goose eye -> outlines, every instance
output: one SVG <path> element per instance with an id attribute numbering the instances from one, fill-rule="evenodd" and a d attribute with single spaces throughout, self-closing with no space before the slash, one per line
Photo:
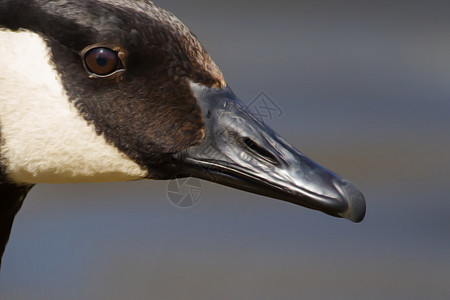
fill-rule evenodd
<path id="1" fill-rule="evenodd" d="M 117 70 L 119 66 L 120 60 L 118 56 L 118 52 L 111 49 L 102 47 L 101 47 L 91 49 L 84 54 L 84 59 L 85 65 L 89 72 L 93 73 L 100 76 L 105 76 L 109 75 L 113 73 Z"/>

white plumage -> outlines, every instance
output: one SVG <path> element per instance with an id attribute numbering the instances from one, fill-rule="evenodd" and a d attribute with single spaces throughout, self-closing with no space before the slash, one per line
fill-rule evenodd
<path id="1" fill-rule="evenodd" d="M 0 123 L 2 143 L 1 154 L 9 177 L 16 182 L 27 183 L 52 183 L 85 182 L 120 181 L 139 179 L 145 177 L 146 171 L 95 132 L 94 126 L 88 124 L 69 100 L 64 90 L 60 79 L 49 57 L 49 49 L 40 35 L 25 31 L 20 32 L 0 31 L 0 51 L 1 55 L 0 84 L 2 91 L 0 95 Z"/>

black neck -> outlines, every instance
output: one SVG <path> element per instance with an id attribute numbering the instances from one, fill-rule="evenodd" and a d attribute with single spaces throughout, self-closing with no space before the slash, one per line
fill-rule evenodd
<path id="1" fill-rule="evenodd" d="M 24 199 L 30 189 L 31 189 L 32 185 L 19 186 L 14 184 L 8 183 L 0 183 L 0 267 L 1 265 L 1 258 L 4 252 L 7 242 L 8 242 L 12 226 L 15 216 L 21 207 Z"/>
<path id="2" fill-rule="evenodd" d="M 12 226 L 14 219 L 17 213 L 20 209 L 22 205 L 24 199 L 29 191 L 34 185 L 21 185 L 13 183 L 7 179 L 5 167 L 0 156 L 0 267 L 1 265 L 1 259 L 3 255 L 7 242 L 8 242 Z M 2 146 L 1 133 L 0 135 L 0 151 Z"/>

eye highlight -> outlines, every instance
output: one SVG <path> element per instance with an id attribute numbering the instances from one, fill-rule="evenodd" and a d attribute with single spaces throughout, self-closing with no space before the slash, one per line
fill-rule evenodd
<path id="1" fill-rule="evenodd" d="M 108 47 L 102 46 L 92 46 L 84 49 L 81 53 L 81 55 L 85 69 L 89 73 L 91 78 L 94 77 L 100 77 L 104 78 L 123 73 L 125 71 L 123 59 L 125 58 L 125 53 L 118 48 L 116 49 L 112 49 Z"/>

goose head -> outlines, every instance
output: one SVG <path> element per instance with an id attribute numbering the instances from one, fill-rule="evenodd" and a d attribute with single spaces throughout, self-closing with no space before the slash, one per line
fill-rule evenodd
<path id="1" fill-rule="evenodd" d="M 46 183 L 117 181 L 145 179 L 168 179 L 191 176 L 289 202 L 356 222 L 362 221 L 365 213 L 365 201 L 363 195 L 353 184 L 310 160 L 252 114 L 232 91 L 218 67 L 194 35 L 173 15 L 148 1 L 102 0 L 69 1 L 55 0 L 15 1 L 0 1 L 0 84 L 2 91 L 0 97 L 0 150 L 3 180 L 19 185 Z"/>

